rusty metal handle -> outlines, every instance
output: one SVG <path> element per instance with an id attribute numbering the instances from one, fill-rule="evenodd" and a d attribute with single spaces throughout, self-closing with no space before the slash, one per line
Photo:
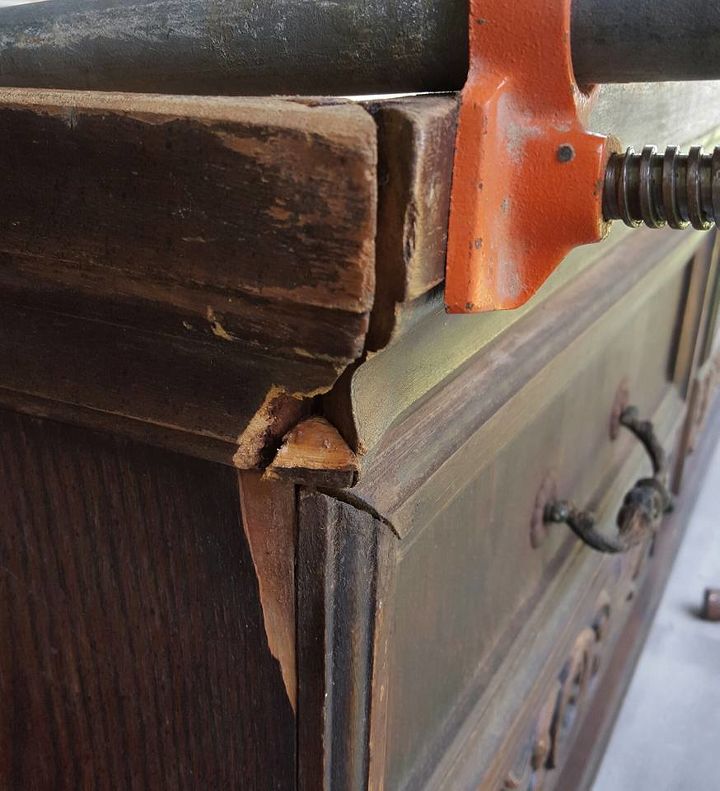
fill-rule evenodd
<path id="1" fill-rule="evenodd" d="M 556 501 L 547 505 L 544 515 L 545 522 L 552 524 L 566 524 L 586 544 L 597 551 L 607 554 L 625 553 L 645 540 L 659 529 L 664 516 L 673 509 L 673 500 L 666 485 L 666 455 L 657 437 L 652 422 L 640 420 L 638 408 L 628 407 L 621 416 L 620 423 L 631 431 L 643 445 L 651 459 L 654 477 L 639 480 L 625 497 L 617 519 L 618 532 L 617 537 L 604 536 L 597 528 L 597 519 L 592 511 L 578 508 L 569 501 Z"/>

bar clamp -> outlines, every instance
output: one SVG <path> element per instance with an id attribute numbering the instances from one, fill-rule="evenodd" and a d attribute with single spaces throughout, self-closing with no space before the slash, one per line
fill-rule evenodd
<path id="1" fill-rule="evenodd" d="M 471 313 L 518 308 L 528 301 L 573 248 L 603 240 L 613 220 L 620 219 L 630 226 L 662 227 L 708 229 L 720 214 L 720 149 L 707 156 L 697 147 L 684 156 L 674 147 L 661 154 L 649 146 L 640 155 L 629 149 L 624 155 L 617 140 L 590 132 L 586 127 L 597 89 L 581 90 L 574 76 L 571 40 L 572 0 L 469 0 L 470 68 L 461 97 L 451 198 L 445 302 L 449 313 Z"/>

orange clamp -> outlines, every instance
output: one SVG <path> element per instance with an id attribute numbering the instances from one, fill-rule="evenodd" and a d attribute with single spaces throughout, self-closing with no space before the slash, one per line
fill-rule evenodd
<path id="1" fill-rule="evenodd" d="M 602 216 L 602 186 L 609 150 L 608 138 L 588 132 L 585 125 L 592 96 L 581 92 L 574 79 L 570 43 L 571 0 L 470 0 L 470 72 L 462 94 L 453 177 L 446 285 L 446 306 L 450 313 L 467 313 L 517 308 L 531 298 L 573 247 L 602 240 L 607 229 Z"/>

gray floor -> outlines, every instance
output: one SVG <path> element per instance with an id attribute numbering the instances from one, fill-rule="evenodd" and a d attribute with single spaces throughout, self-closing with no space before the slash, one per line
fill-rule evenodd
<path id="1" fill-rule="evenodd" d="M 720 791 L 720 624 L 702 622 L 696 615 L 705 587 L 720 587 L 720 447 L 713 462 L 650 635 L 625 701 L 593 791 Z"/>

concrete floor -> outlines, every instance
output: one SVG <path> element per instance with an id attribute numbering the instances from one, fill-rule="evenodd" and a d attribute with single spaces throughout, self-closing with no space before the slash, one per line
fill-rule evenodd
<path id="1" fill-rule="evenodd" d="M 715 455 L 658 613 L 623 706 L 593 791 L 720 791 L 720 624 L 707 623 L 697 618 L 705 587 L 720 588 L 720 446 Z"/>

